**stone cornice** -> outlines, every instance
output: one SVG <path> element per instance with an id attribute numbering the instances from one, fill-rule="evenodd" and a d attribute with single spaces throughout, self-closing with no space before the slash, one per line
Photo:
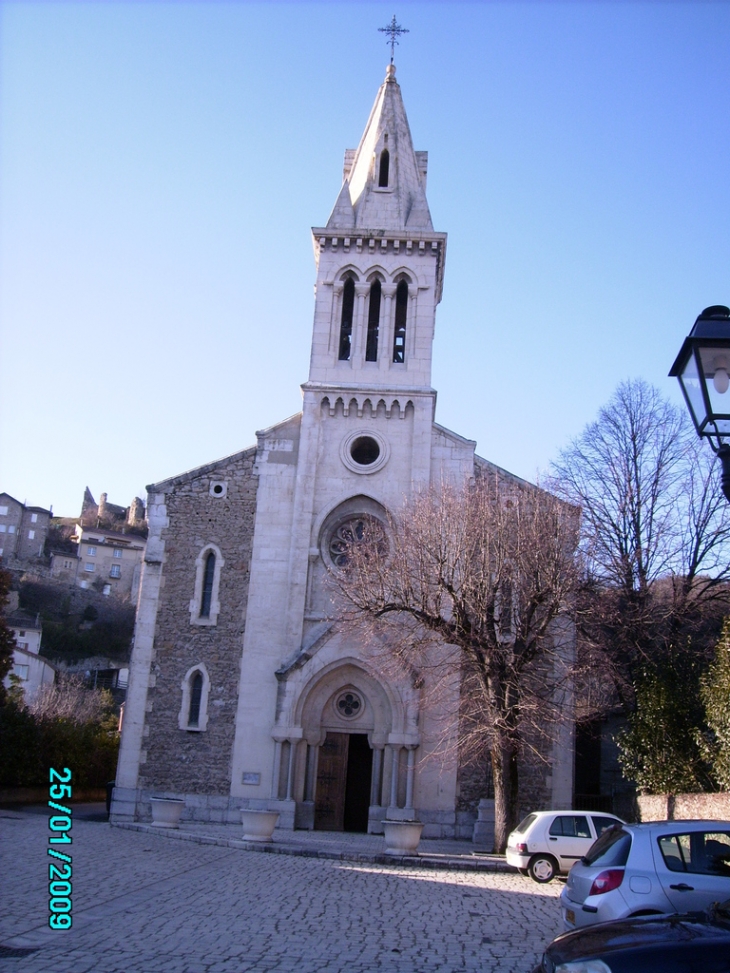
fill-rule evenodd
<path id="1" fill-rule="evenodd" d="M 417 255 L 421 257 L 433 257 L 437 260 L 436 277 L 436 303 L 440 302 L 442 295 L 447 237 L 446 233 L 430 231 L 386 230 L 356 230 L 354 227 L 352 232 L 316 227 L 312 227 L 315 266 L 319 267 L 320 256 L 324 252 L 351 254 L 365 254 L 374 257 L 381 257 L 387 254 L 400 255 L 411 259 Z"/>

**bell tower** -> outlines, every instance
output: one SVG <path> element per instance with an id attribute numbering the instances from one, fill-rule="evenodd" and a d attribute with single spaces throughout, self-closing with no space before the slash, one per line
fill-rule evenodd
<path id="1" fill-rule="evenodd" d="M 426 196 L 427 153 L 415 151 L 393 63 L 389 64 L 358 148 L 345 153 L 343 185 L 326 226 L 312 229 L 317 273 L 313 338 L 309 377 L 305 390 L 326 389 L 335 395 L 356 389 L 431 392 L 431 359 L 436 307 L 441 298 L 447 234 L 434 232 Z"/>
<path id="2" fill-rule="evenodd" d="M 441 298 L 447 234 L 434 231 L 426 196 L 427 153 L 415 151 L 393 63 L 389 64 L 357 150 L 346 150 L 343 184 L 326 226 L 312 228 L 317 273 L 312 347 L 308 381 L 302 385 L 303 399 L 294 490 L 286 609 L 288 651 L 294 651 L 327 616 L 323 580 L 328 561 L 331 523 L 354 513 L 396 510 L 406 495 L 431 484 L 436 393 L 430 380 L 436 306 Z"/>

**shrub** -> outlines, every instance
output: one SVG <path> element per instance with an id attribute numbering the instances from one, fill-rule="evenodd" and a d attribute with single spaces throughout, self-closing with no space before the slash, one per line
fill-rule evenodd
<path id="1" fill-rule="evenodd" d="M 30 705 L 25 705 L 14 693 L 0 709 L 0 786 L 45 786 L 48 782 L 49 767 L 71 767 L 75 787 L 94 788 L 103 787 L 115 774 L 118 745 L 117 719 L 113 712 L 113 700 L 107 691 L 85 689 L 77 677 L 61 677 L 57 685 L 43 687 Z"/>

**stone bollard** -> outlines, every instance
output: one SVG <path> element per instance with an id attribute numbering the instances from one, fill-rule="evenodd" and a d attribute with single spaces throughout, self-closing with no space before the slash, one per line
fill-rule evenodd
<path id="1" fill-rule="evenodd" d="M 495 822 L 494 799 L 484 798 L 480 800 L 478 808 L 478 818 L 474 825 L 474 830 L 472 839 L 474 844 L 486 847 L 491 850 L 494 845 Z"/>

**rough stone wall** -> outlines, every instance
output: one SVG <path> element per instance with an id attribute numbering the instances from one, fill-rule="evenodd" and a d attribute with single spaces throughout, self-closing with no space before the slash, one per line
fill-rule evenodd
<path id="1" fill-rule="evenodd" d="M 156 493 L 164 492 L 169 526 L 163 530 L 165 557 L 155 633 L 154 656 L 147 707 L 146 733 L 147 760 L 140 769 L 139 786 L 150 790 L 228 795 L 230 787 L 230 770 L 249 579 L 258 478 L 252 473 L 256 452 L 255 447 L 153 488 Z M 215 625 L 205 626 L 191 624 L 190 603 L 194 594 L 197 557 L 207 544 L 216 544 L 224 560 L 218 594 L 220 609 Z M 182 683 L 188 670 L 203 662 L 210 677 L 207 728 L 201 732 L 180 729 L 178 721 L 182 700 Z M 212 481 L 225 483 L 225 496 L 211 496 Z"/>
<path id="2" fill-rule="evenodd" d="M 641 821 L 686 820 L 701 819 L 730 821 L 730 793 L 725 792 L 717 793 L 693 793 L 674 795 L 643 795 L 636 797 Z"/>
<path id="3" fill-rule="evenodd" d="M 537 744 L 540 753 L 550 753 L 550 742 L 546 739 L 535 741 L 527 730 L 525 736 L 529 741 L 518 761 L 520 812 L 521 816 L 533 810 L 549 809 L 551 805 L 550 766 L 530 748 Z M 471 813 L 475 820 L 480 799 L 494 797 L 488 749 L 481 755 L 460 751 L 457 792 L 457 811 Z"/>

